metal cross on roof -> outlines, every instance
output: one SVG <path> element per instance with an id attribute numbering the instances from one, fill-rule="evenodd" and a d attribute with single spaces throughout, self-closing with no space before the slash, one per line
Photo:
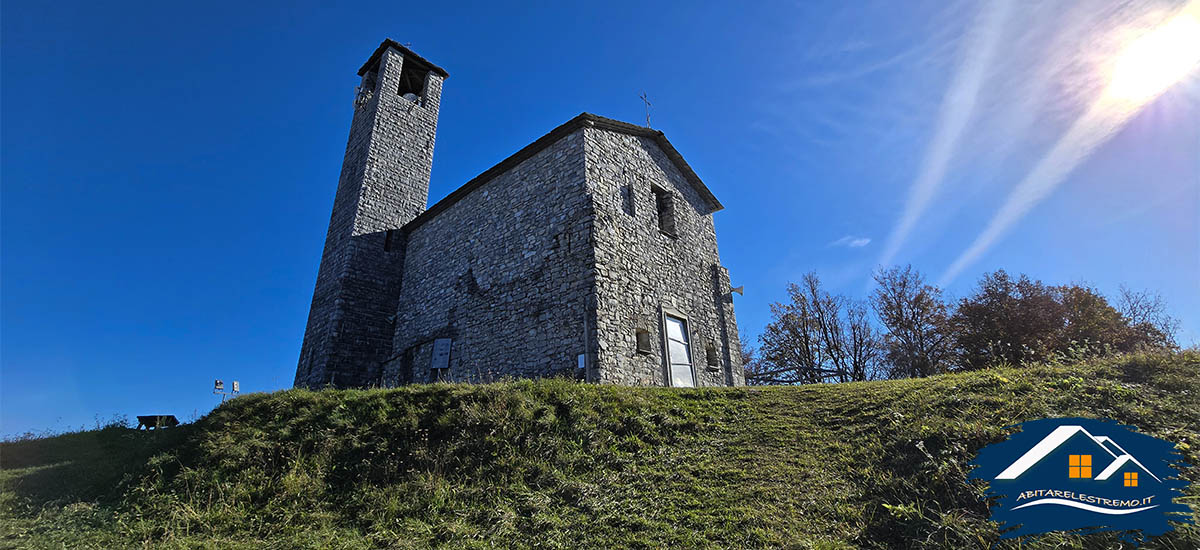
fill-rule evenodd
<path id="1" fill-rule="evenodd" d="M 650 108 L 652 104 L 648 99 L 647 95 L 644 91 L 639 98 L 645 103 L 646 109 L 646 126 L 647 128 L 651 127 L 650 120 Z"/>

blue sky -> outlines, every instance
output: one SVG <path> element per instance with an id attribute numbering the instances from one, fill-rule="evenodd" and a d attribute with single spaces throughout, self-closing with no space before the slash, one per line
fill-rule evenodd
<path id="1" fill-rule="evenodd" d="M 213 378 L 240 379 L 244 391 L 270 391 L 291 385 L 351 115 L 356 70 L 383 38 L 392 36 L 448 70 L 434 161 L 431 203 L 582 110 L 641 124 L 644 119 L 643 90 L 653 103 L 651 123 L 667 135 L 727 208 L 716 216 L 722 259 L 746 293 L 735 302 L 742 331 L 756 337 L 787 283 L 815 270 L 835 292 L 865 296 L 871 270 L 881 262 L 911 263 L 956 296 L 965 296 L 981 273 L 998 268 L 1027 273 L 1050 283 L 1087 282 L 1112 295 L 1120 284 L 1160 291 L 1183 324 L 1182 343 L 1200 343 L 1200 81 L 1196 70 L 1147 105 L 1103 124 L 1081 123 L 1101 92 L 1120 46 L 1182 5 L 1178 2 L 1061 4 L 1007 8 L 994 2 L 775 3 L 548 3 L 526 6 L 359 2 L 349 9 L 307 3 L 4 3 L 2 18 L 2 295 L 0 324 L 0 434 L 76 428 L 115 414 L 173 413 L 185 419 L 204 413 L 220 400 L 209 392 Z M 1040 197 L 1005 225 L 995 220 L 1022 188 Z M 978 246 L 990 226 L 997 237 Z"/>

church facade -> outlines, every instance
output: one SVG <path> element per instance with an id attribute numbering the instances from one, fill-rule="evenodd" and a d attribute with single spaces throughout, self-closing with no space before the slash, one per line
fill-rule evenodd
<path id="1" fill-rule="evenodd" d="M 712 215 L 723 207 L 660 131 L 585 113 L 572 118 L 426 209 L 432 156 L 445 71 L 394 41 L 385 40 L 362 68 L 350 133 L 295 378 L 296 387 L 370 387 L 439 381 L 484 382 L 503 379 L 566 376 L 593 382 L 655 386 L 728 386 L 744 384 L 729 273 L 720 263 Z"/>

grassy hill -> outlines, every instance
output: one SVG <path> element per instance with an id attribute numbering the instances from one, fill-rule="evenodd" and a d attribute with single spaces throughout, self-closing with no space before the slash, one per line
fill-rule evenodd
<path id="1" fill-rule="evenodd" d="M 677 390 L 584 385 L 554 380 L 483 385 L 429 385 L 387 390 L 309 392 L 296 390 L 236 398 L 193 424 L 152 434 L 117 427 L 0 444 L 0 548 L 524 548 L 987 548 L 998 537 L 976 484 L 968 483 L 966 465 L 982 446 L 1005 438 L 1006 426 L 1028 419 L 1058 416 L 1108 417 L 1179 443 L 1190 463 L 1200 462 L 1200 353 L 1157 356 L 1146 355 L 1067 366 L 1037 366 L 911 380 L 802 387 Z M 1117 548 L 1115 535 L 1049 537 L 1021 547 Z M 1200 528 L 1185 526 L 1142 547 L 1200 549 Z M 1200 511 L 1200 472 L 1191 467 L 1189 501 Z"/>

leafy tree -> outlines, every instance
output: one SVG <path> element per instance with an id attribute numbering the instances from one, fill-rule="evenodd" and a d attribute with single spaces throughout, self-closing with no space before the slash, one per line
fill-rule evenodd
<path id="1" fill-rule="evenodd" d="M 1002 269 L 982 276 L 973 295 L 961 300 L 953 318 L 962 368 L 977 369 L 1000 363 L 1016 364 L 1049 359 L 1054 350 L 1062 348 L 1059 341 L 1064 323 L 1064 311 L 1051 288 L 1024 275 L 1014 279 Z"/>
<path id="2" fill-rule="evenodd" d="M 1000 363 L 1016 364 L 1065 357 L 1072 359 L 1152 348 L 1169 348 L 1175 346 L 1170 334 L 1172 320 L 1165 314 L 1161 299 L 1156 296 L 1123 291 L 1121 310 L 1115 307 L 1096 289 L 1080 284 L 1049 286 L 1023 275 L 1015 280 L 1001 269 L 983 277 L 972 295 L 961 301 L 953 318 L 961 361 L 964 368 L 977 369 Z"/>
<path id="3" fill-rule="evenodd" d="M 1058 352 L 1068 354 L 1068 349 L 1081 351 L 1069 355 L 1077 357 L 1081 355 L 1101 355 L 1116 351 L 1131 351 L 1136 336 L 1120 313 L 1095 289 L 1079 285 L 1066 285 L 1055 288 L 1064 313 L 1064 320 L 1061 334 L 1058 340 Z"/>
<path id="4" fill-rule="evenodd" d="M 874 276 L 877 286 L 870 299 L 872 307 L 886 330 L 883 339 L 890 378 L 921 377 L 944 372 L 952 366 L 954 358 L 954 332 L 950 320 L 950 315 L 939 288 L 926 283 L 924 277 L 910 266 L 879 270 Z"/>

